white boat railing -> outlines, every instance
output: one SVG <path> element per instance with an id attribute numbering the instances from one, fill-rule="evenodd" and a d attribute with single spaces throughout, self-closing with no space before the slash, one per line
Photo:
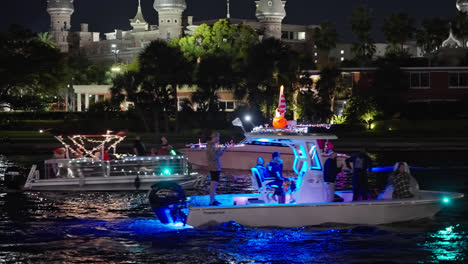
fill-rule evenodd
<path id="1" fill-rule="evenodd" d="M 106 161 L 100 160 L 92 160 L 84 158 L 80 159 L 56 159 L 46 160 L 44 164 L 45 173 L 44 174 L 44 179 L 59 178 L 74 178 L 97 177 L 133 176 L 142 176 L 146 175 L 155 176 L 184 175 L 189 175 L 187 157 L 180 155 L 166 155 L 164 156 L 153 156 L 131 157 L 126 157 L 122 159 Z"/>

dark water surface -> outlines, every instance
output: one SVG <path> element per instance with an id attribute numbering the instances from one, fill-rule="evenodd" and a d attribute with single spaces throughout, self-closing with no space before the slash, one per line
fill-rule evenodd
<path id="1" fill-rule="evenodd" d="M 12 193 L 0 188 L 0 263 L 377 263 L 468 263 L 468 199 L 464 198 L 452 203 L 432 219 L 378 226 L 362 226 L 335 224 L 294 228 L 251 228 L 232 223 L 226 223 L 216 226 L 196 229 L 178 226 L 164 226 L 156 219 L 147 202 L 146 193 L 139 192 L 41 193 L 34 192 Z M 413 159 L 411 165 L 416 166 L 412 172 L 419 182 L 422 189 L 441 190 L 468 193 L 468 168 L 464 160 L 444 165 L 438 156 L 433 162 L 434 166 L 429 166 L 430 161 Z M 223 178 L 217 193 L 252 191 L 247 172 L 230 171 Z M 402 158 L 398 152 L 376 155 L 377 160 L 393 160 Z M 201 192 L 208 192 L 205 187 Z"/>

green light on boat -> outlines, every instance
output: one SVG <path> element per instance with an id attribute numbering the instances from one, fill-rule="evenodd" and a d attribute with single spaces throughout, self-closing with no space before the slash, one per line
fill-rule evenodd
<path id="1" fill-rule="evenodd" d="M 164 169 L 163 173 L 166 175 L 170 175 L 171 172 L 170 169 Z"/>
<path id="2" fill-rule="evenodd" d="M 446 204 L 450 203 L 450 198 L 446 197 L 445 197 L 442 199 L 443 203 L 447 203 Z"/>
<path id="3" fill-rule="evenodd" d="M 175 151 L 176 150 L 172 150 L 169 152 L 173 155 L 177 155 Z"/>

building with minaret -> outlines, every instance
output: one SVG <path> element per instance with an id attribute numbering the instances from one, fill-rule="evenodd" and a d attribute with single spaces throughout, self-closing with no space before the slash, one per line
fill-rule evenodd
<path id="1" fill-rule="evenodd" d="M 149 30 L 148 29 L 148 24 L 145 20 L 143 16 L 141 8 L 141 4 L 140 0 L 138 0 L 138 7 L 137 12 L 134 18 L 132 19 L 130 19 L 130 24 L 132 27 L 134 32 L 145 31 Z"/>
<path id="2" fill-rule="evenodd" d="M 272 37 L 277 39 L 281 39 L 282 35 L 282 21 L 286 15 L 285 7 L 286 1 L 276 0 L 261 0 L 256 2 L 256 16 L 262 25 L 263 33 L 264 38 L 268 38 Z"/>
<path id="3" fill-rule="evenodd" d="M 462 12 L 468 13 L 468 0 L 457 0 L 456 6 L 459 11 Z"/>
<path id="4" fill-rule="evenodd" d="M 185 0 L 155 0 L 153 5 L 154 9 L 158 12 L 159 22 L 159 38 L 161 39 L 168 40 L 182 36 L 182 14 L 187 6 Z"/>
<path id="5" fill-rule="evenodd" d="M 69 52 L 69 33 L 71 25 L 71 15 L 73 14 L 74 10 L 73 0 L 47 0 L 47 12 L 49 13 L 51 21 L 49 32 L 52 36 L 57 46 L 61 52 Z"/>

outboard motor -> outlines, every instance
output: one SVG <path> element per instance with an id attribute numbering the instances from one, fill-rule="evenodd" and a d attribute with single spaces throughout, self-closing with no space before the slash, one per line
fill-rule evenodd
<path id="1" fill-rule="evenodd" d="M 148 196 L 150 205 L 151 205 L 152 209 L 161 222 L 161 223 L 166 224 L 178 222 L 185 224 L 187 219 L 188 213 L 188 207 L 185 194 L 181 186 L 174 182 L 170 181 L 162 181 L 152 185 Z"/>

